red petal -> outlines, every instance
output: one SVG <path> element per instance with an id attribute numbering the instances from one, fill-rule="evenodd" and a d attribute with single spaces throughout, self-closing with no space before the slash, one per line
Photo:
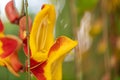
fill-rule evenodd
<path id="1" fill-rule="evenodd" d="M 30 61 L 31 65 L 30 66 L 31 68 L 39 64 L 41 62 L 38 62 L 31 58 Z"/>
<path id="2" fill-rule="evenodd" d="M 11 23 L 18 23 L 19 15 L 14 5 L 14 4 L 13 0 L 9 1 L 5 7 L 6 14 Z"/>
<path id="3" fill-rule="evenodd" d="M 20 33 L 19 34 L 21 39 L 23 40 L 27 37 L 26 36 L 24 32 L 26 32 L 26 16 L 23 16 L 19 21 Z M 29 28 L 29 32 L 31 29 L 32 24 L 32 20 L 29 16 L 28 19 L 29 23 L 28 21 L 29 26 L 28 24 Z"/>
<path id="4" fill-rule="evenodd" d="M 50 49 L 48 56 L 49 56 L 52 51 L 57 51 L 60 47 L 62 45 L 63 39 L 62 38 L 58 38 L 51 48 Z"/>
<path id="5" fill-rule="evenodd" d="M 10 55 L 10 63 L 12 67 L 15 71 L 16 72 L 18 72 L 21 68 L 22 70 L 22 65 L 18 58 L 18 56 L 16 52 Z"/>
<path id="6" fill-rule="evenodd" d="M 26 56 L 28 55 L 28 50 L 27 43 L 27 39 L 26 37 L 23 41 L 23 49 Z M 30 56 L 31 54 L 31 49 L 30 51 Z"/>
<path id="7" fill-rule="evenodd" d="M 18 44 L 16 40 L 11 38 L 5 37 L 4 38 L 0 38 L 0 42 L 1 41 L 3 45 L 2 46 L 3 51 L 4 51 L 0 56 L 0 57 L 4 58 L 8 56 L 14 52 L 15 52 L 16 48 L 17 48 L 17 44 Z"/>
<path id="8" fill-rule="evenodd" d="M 3 32 L 4 31 L 4 27 L 1 20 L 0 21 L 0 32 Z"/>
<path id="9" fill-rule="evenodd" d="M 46 64 L 46 62 L 40 63 L 36 62 L 35 60 L 31 59 L 31 72 L 35 75 L 38 80 L 46 80 L 45 76 L 44 75 L 44 68 Z"/>
<path id="10" fill-rule="evenodd" d="M 45 5 L 44 3 L 41 8 L 42 10 L 45 6 Z"/>

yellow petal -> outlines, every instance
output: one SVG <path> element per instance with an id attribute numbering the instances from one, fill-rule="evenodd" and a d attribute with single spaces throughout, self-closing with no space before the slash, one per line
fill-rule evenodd
<path id="1" fill-rule="evenodd" d="M 2 47 L 3 45 L 1 41 L 0 42 L 0 55 L 4 52 Z"/>
<path id="2" fill-rule="evenodd" d="M 0 32 L 0 37 L 4 37 L 5 36 L 4 33 Z"/>
<path id="3" fill-rule="evenodd" d="M 0 58 L 0 66 L 5 66 L 5 65 L 3 61 L 4 60 Z"/>
<path id="4" fill-rule="evenodd" d="M 36 52 L 35 54 L 31 56 L 31 58 L 38 62 L 45 62 L 43 61 L 47 60 L 48 55 L 46 54 L 48 53 Z"/>
<path id="5" fill-rule="evenodd" d="M 61 80 L 62 78 L 62 63 L 64 59 L 64 58 L 69 51 L 77 45 L 77 42 L 70 39 L 64 36 L 62 36 L 58 38 L 55 43 L 51 48 L 49 53 L 49 57 L 47 63 L 47 64 L 44 69 L 45 71 L 44 75 L 46 76 L 47 80 L 59 80 L 57 79 Z"/>
<path id="6" fill-rule="evenodd" d="M 53 35 L 53 31 L 56 17 L 55 19 L 55 10 L 53 5 L 51 5 L 45 4 L 40 12 L 37 14 L 33 23 L 32 29 L 30 35 L 30 46 L 32 53 L 32 58 L 40 62 L 42 59 L 38 58 L 40 57 L 44 58 L 45 57 L 41 57 L 43 56 L 47 57 L 47 54 L 50 48 L 53 43 L 54 36 Z"/>

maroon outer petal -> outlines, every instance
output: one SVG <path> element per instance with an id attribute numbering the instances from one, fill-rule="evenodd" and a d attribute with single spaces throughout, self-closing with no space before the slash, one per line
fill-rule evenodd
<path id="1" fill-rule="evenodd" d="M 41 63 L 40 62 L 36 62 L 36 61 L 32 59 L 30 60 L 31 64 L 31 72 L 35 75 L 38 80 L 46 80 L 45 76 L 44 75 L 44 68 L 47 62 L 46 61 Z"/>
<path id="2" fill-rule="evenodd" d="M 31 65 L 30 66 L 31 68 L 41 63 L 34 60 L 35 59 L 30 58 L 30 61 Z"/>
<path id="3" fill-rule="evenodd" d="M 23 49 L 26 56 L 28 55 L 28 50 L 27 43 L 27 39 L 26 37 L 23 41 Z M 31 55 L 31 49 L 30 51 L 30 57 Z"/>
<path id="4" fill-rule="evenodd" d="M 18 44 L 16 40 L 11 38 L 5 37 L 1 38 L 0 37 L 0 41 L 1 41 L 3 45 L 2 46 L 3 52 L 0 56 L 2 58 L 4 58 L 8 56 L 14 52 L 15 52 Z"/>

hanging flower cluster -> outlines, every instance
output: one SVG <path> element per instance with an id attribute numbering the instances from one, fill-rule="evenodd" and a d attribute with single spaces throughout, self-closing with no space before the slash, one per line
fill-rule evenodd
<path id="1" fill-rule="evenodd" d="M 28 45 L 30 45 L 30 68 L 31 72 L 35 75 L 38 80 L 61 80 L 62 78 L 62 63 L 67 53 L 77 45 L 77 41 L 74 41 L 69 38 L 65 36 L 61 36 L 56 39 L 54 37 L 54 28 L 56 19 L 56 15 L 54 6 L 49 4 L 44 4 L 41 9 L 35 17 L 35 18 L 32 25 L 32 19 L 29 16 L 28 21 L 30 34 L 29 38 L 30 37 L 29 43 L 27 43 L 26 27 L 26 16 L 20 16 L 14 6 L 13 0 L 12 0 L 6 5 L 5 12 L 6 10 L 6 14 L 10 22 L 14 24 L 18 24 L 20 28 L 19 31 L 19 35 L 20 40 L 14 37 L 4 35 L 3 30 L 4 32 L 4 28 L 1 21 L 0 22 L 0 65 L 2 66 L 6 66 L 11 72 L 17 76 L 18 76 L 18 74 L 17 72 L 22 68 L 22 64 L 20 63 L 18 58 L 17 56 L 17 52 L 20 46 L 22 40 L 22 42 L 24 51 L 27 57 L 28 53 Z"/>

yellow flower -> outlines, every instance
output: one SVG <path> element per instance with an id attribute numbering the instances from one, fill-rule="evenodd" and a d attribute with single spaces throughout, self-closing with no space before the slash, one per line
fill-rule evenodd
<path id="1" fill-rule="evenodd" d="M 30 68 L 32 73 L 36 76 L 38 80 L 61 80 L 62 78 L 62 63 L 67 53 L 73 48 L 77 45 L 77 41 L 74 41 L 69 38 L 65 36 L 61 36 L 54 40 L 54 26 L 56 18 L 56 15 L 55 10 L 53 5 L 45 4 L 42 8 L 40 12 L 36 15 L 35 20 L 34 20 L 30 35 L 30 41 L 31 57 L 31 61 L 30 59 L 31 64 Z"/>

